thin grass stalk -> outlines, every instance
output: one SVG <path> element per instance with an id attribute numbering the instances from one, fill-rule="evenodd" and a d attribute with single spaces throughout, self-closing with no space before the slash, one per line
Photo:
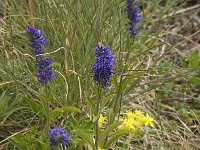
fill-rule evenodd
<path id="1" fill-rule="evenodd" d="M 120 75 L 119 87 L 116 100 L 113 108 L 114 113 L 116 113 L 117 114 L 118 112 L 118 121 L 119 119 L 120 113 L 121 109 L 120 111 L 121 107 L 122 99 L 122 82 L 123 78 L 122 80 L 123 75 Z M 117 108 L 119 105 L 119 111 Z"/>
<path id="2" fill-rule="evenodd" d="M 119 120 L 121 110 L 122 102 L 122 94 L 123 96 L 122 91 L 122 77 L 124 76 L 120 75 L 120 79 L 119 90 L 119 107 L 118 120 Z"/>
<path id="3" fill-rule="evenodd" d="M 161 134 L 164 144 L 164 148 L 166 144 L 164 133 L 164 127 L 162 123 L 160 112 L 160 106 L 159 108 L 160 101 L 158 99 L 157 92 L 155 92 L 155 96 L 156 106 L 157 113 L 159 121 L 159 124 L 161 128 Z"/>

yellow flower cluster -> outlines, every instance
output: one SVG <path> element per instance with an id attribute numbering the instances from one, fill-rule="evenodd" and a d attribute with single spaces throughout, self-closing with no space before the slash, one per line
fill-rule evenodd
<path id="1" fill-rule="evenodd" d="M 106 149 L 102 149 L 101 147 L 98 147 L 98 150 L 104 150 Z"/>
<path id="2" fill-rule="evenodd" d="M 117 128 L 122 129 L 126 129 L 126 128 L 130 129 L 131 132 L 134 132 L 143 126 L 148 126 L 149 124 L 152 128 L 153 127 L 153 123 L 154 119 L 149 116 L 148 114 L 144 115 L 144 113 L 142 111 L 138 110 L 137 110 L 133 112 L 129 112 L 125 113 L 125 117 L 121 119 L 121 123 L 122 122 L 120 126 Z"/>
<path id="3" fill-rule="evenodd" d="M 102 116 L 104 115 L 100 114 L 100 116 L 98 120 L 98 124 L 99 128 L 102 128 L 103 125 L 106 119 L 107 118 Z"/>

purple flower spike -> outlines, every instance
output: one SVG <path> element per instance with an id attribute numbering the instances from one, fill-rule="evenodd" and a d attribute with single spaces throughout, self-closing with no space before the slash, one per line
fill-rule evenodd
<path id="1" fill-rule="evenodd" d="M 113 57 L 111 52 L 109 50 L 109 46 L 105 46 L 101 44 L 100 44 L 95 48 L 94 49 L 94 53 L 95 57 L 94 62 L 92 66 L 93 79 L 96 81 L 97 85 L 99 85 L 104 89 L 110 85 L 110 78 L 112 74 L 113 61 Z"/>
<path id="2" fill-rule="evenodd" d="M 64 147 L 69 140 L 69 136 L 67 132 L 66 132 L 64 128 L 58 127 L 60 128 L 49 129 L 48 131 L 48 135 L 51 146 L 56 146 L 54 145 L 59 144 L 61 143 L 57 143 L 60 142 L 61 142 L 63 146 L 64 144 Z"/>
<path id="3" fill-rule="evenodd" d="M 43 84 L 52 79 L 55 75 L 52 71 L 52 66 L 51 68 L 52 60 L 50 58 L 46 57 L 47 58 L 41 58 L 41 57 L 37 59 L 36 68 L 37 66 L 37 74 L 39 83 Z"/>
<path id="4" fill-rule="evenodd" d="M 33 55 L 41 54 L 43 53 L 41 49 L 42 49 L 43 45 L 46 45 L 47 43 L 45 36 L 41 33 L 43 32 L 37 28 L 33 28 L 32 26 L 26 26 L 25 30 L 29 33 L 30 37 L 29 35 L 30 47 L 34 48 L 33 49 Z"/>
<path id="5" fill-rule="evenodd" d="M 134 38 L 137 34 L 137 32 L 139 29 L 140 28 L 136 27 L 136 25 L 139 21 L 140 23 L 142 19 L 141 18 L 140 12 L 138 8 L 137 2 L 134 0 L 127 0 L 126 3 L 126 13 L 129 20 L 129 24 L 128 31 L 130 34 L 130 36 Z"/>

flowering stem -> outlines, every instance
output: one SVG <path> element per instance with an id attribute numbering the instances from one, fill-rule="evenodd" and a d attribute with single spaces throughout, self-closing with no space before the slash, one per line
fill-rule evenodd
<path id="1" fill-rule="evenodd" d="M 98 86 L 98 99 L 96 105 L 96 110 L 97 114 L 96 112 L 97 119 L 95 123 L 95 145 L 97 150 L 98 148 L 98 139 L 99 133 L 98 135 L 99 129 L 99 124 L 98 126 L 99 122 L 100 107 L 102 99 L 101 94 L 102 94 L 102 90 L 100 86 Z"/>
<path id="2" fill-rule="evenodd" d="M 98 125 L 99 111 L 99 103 L 101 102 L 98 101 L 96 106 L 97 114 L 97 119 L 95 123 L 95 143 L 97 149 L 98 147 L 98 129 L 99 131 Z"/>
<path id="3" fill-rule="evenodd" d="M 61 150 L 60 145 L 61 144 L 57 144 L 55 148 L 55 150 Z"/>
<path id="4" fill-rule="evenodd" d="M 95 127 L 95 144 L 97 150 L 98 148 L 98 140 L 99 124 L 98 126 L 99 120 L 99 115 L 102 98 L 102 90 L 107 88 L 110 84 L 110 78 L 112 74 L 113 60 L 113 58 L 112 54 L 109 49 L 109 46 L 105 46 L 100 43 L 99 44 L 98 46 L 94 48 L 94 56 L 95 54 L 94 62 L 92 66 L 92 68 L 93 78 L 98 86 L 97 91 L 96 111 L 96 113 L 94 113 L 97 119 L 95 122 L 94 129 Z"/>
<path id="5" fill-rule="evenodd" d="M 50 107 L 50 105 L 48 99 L 46 101 L 46 106 L 47 120 L 46 126 L 47 130 L 48 130 L 50 126 L 49 117 L 48 116 L 50 112 L 49 113 Z M 45 83 L 44 87 L 45 85 L 45 94 L 48 95 L 48 83 Z"/>

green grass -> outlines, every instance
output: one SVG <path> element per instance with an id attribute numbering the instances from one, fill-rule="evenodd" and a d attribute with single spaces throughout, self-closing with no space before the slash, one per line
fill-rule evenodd
<path id="1" fill-rule="evenodd" d="M 52 127 L 64 126 L 70 136 L 70 144 L 68 148 L 75 149 L 88 148 L 84 140 L 78 137 L 73 131 L 80 128 L 92 136 L 93 123 L 87 118 L 93 111 L 92 106 L 97 97 L 95 92 L 96 86 L 91 77 L 91 65 L 93 61 L 93 48 L 97 46 L 99 42 L 109 46 L 114 56 L 114 67 L 111 87 L 103 93 L 104 102 L 102 108 L 103 113 L 112 114 L 112 108 L 117 99 L 123 105 L 117 104 L 117 108 L 124 112 L 131 110 L 140 109 L 151 114 L 155 120 L 155 128 L 147 128 L 128 143 L 124 143 L 125 137 L 120 138 L 117 143 L 112 145 L 112 149 L 170 149 L 174 150 L 189 149 L 200 149 L 198 143 L 200 138 L 199 125 L 200 118 L 199 103 L 199 88 L 200 82 L 199 75 L 200 71 L 199 34 L 199 29 L 191 15 L 197 13 L 197 8 L 177 15 L 172 13 L 187 7 L 185 0 L 182 5 L 175 5 L 179 2 L 168 0 L 165 6 L 161 6 L 157 0 L 147 1 L 138 0 L 142 17 L 139 34 L 135 39 L 131 39 L 127 31 L 128 24 L 125 9 L 125 0 L 37 0 L 33 1 L 19 0 L 3 0 L 0 4 L 3 9 L 3 16 L 0 28 L 0 120 L 0 149 L 36 149 L 49 149 L 48 140 L 46 136 L 46 125 L 48 121 Z M 49 91 L 45 93 L 45 87 L 39 84 L 36 76 L 35 59 L 32 55 L 32 50 L 29 46 L 27 35 L 24 29 L 25 25 L 31 25 L 42 29 L 49 43 L 44 47 L 45 54 L 53 59 L 53 68 L 56 76 L 49 84 Z M 55 110 L 54 117 L 48 120 L 49 112 L 57 108 L 65 108 L 71 106 L 79 108 L 82 113 L 76 113 L 75 109 Z M 48 102 L 50 106 L 50 110 L 46 107 Z M 120 77 L 122 84 L 120 90 Z M 189 17 L 190 22 L 186 21 Z"/>

